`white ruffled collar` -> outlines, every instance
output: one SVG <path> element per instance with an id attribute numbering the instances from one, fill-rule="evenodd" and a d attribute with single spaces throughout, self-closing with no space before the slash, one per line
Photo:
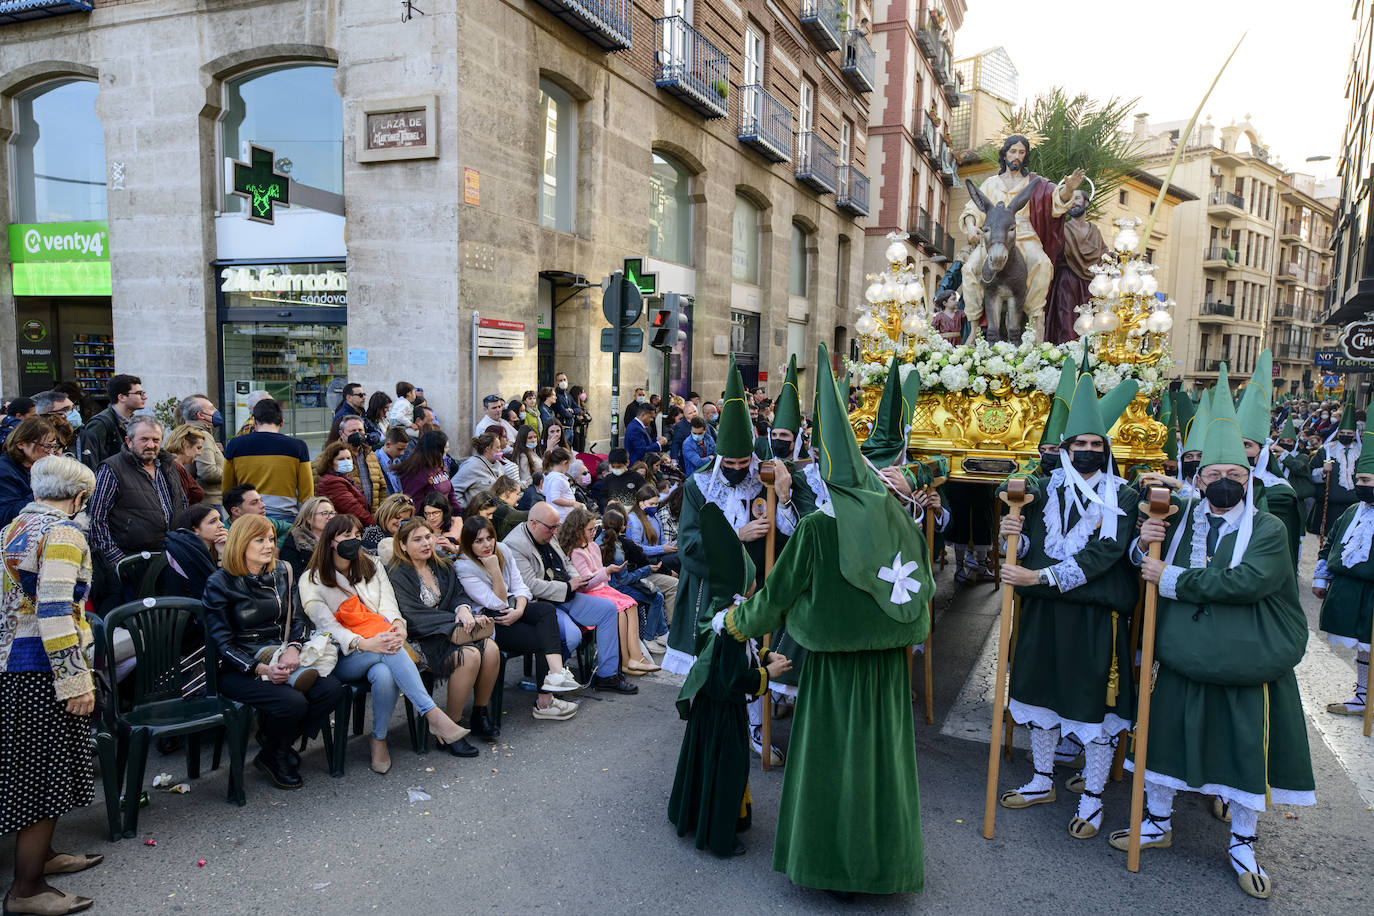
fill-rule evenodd
<path id="1" fill-rule="evenodd" d="M 1341 562 L 1346 569 L 1350 569 L 1357 565 L 1370 559 L 1371 546 L 1374 545 L 1374 505 L 1362 502 L 1350 524 L 1344 533 L 1341 540 L 1342 547 Z"/>

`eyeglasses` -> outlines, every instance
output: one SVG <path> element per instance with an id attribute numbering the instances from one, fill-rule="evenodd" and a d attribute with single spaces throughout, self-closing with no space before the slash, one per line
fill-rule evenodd
<path id="1" fill-rule="evenodd" d="M 61 448 L 60 444 L 55 442 L 49 443 L 39 443 L 37 447 L 50 454 L 54 454 L 60 452 Z"/>
<path id="2" fill-rule="evenodd" d="M 546 528 L 551 532 L 556 532 L 561 528 L 561 524 L 550 525 L 538 519 L 533 519 L 534 522 Z"/>
<path id="3" fill-rule="evenodd" d="M 1241 484 L 1245 484 L 1249 478 L 1249 473 L 1243 470 L 1237 469 L 1225 473 L 1225 476 L 1221 472 L 1213 471 L 1205 471 L 1201 473 L 1199 478 L 1202 483 L 1208 484 L 1213 483 L 1219 480 L 1224 476 L 1228 479 Z"/>
<path id="4" fill-rule="evenodd" d="M 127 393 L 127 396 L 132 397 L 138 396 L 139 397 L 146 397 L 146 391 L 141 389 L 139 390 L 132 390 Z"/>

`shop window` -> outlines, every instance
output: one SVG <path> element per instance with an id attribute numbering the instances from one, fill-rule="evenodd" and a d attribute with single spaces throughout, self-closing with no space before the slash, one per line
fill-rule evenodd
<path id="1" fill-rule="evenodd" d="M 298 183 L 338 194 L 343 194 L 343 101 L 334 88 L 335 68 L 321 65 L 293 65 L 256 71 L 227 82 L 225 110 L 221 123 L 223 156 L 240 160 L 248 142 L 273 150 L 275 169 Z M 241 198 L 225 194 L 222 206 L 224 212 L 241 212 L 245 203 Z"/>
<path id="2" fill-rule="evenodd" d="M 46 84 L 17 97 L 17 131 L 14 142 L 14 164 L 17 223 L 28 223 L 105 220 L 107 213 L 104 132 L 94 108 L 99 85 L 92 81 L 74 80 Z"/>
<path id="3" fill-rule="evenodd" d="M 789 264 L 789 294 L 795 296 L 806 296 L 808 292 L 808 281 L 809 263 L 808 250 L 809 240 L 807 230 L 798 223 L 793 223 Z"/>
<path id="4" fill-rule="evenodd" d="M 540 225 L 569 233 L 573 232 L 576 145 L 574 102 L 567 93 L 551 82 L 542 79 L 540 83 L 539 116 L 542 125 L 541 140 L 539 217 Z"/>
<path id="5" fill-rule="evenodd" d="M 692 264 L 692 222 L 691 177 L 687 170 L 675 162 L 655 153 L 650 180 L 649 225 L 649 253 L 652 257 L 687 265 Z"/>
<path id="6" fill-rule="evenodd" d="M 745 283 L 759 284 L 760 210 L 746 198 L 737 194 L 733 222 L 732 251 L 732 276 L 734 280 Z"/>

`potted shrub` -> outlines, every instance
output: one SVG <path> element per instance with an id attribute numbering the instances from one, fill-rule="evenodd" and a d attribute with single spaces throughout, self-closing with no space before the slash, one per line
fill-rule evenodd
<path id="1" fill-rule="evenodd" d="M 723 100 L 728 99 L 729 85 L 725 80 L 716 80 L 713 84 L 714 92 Z"/>

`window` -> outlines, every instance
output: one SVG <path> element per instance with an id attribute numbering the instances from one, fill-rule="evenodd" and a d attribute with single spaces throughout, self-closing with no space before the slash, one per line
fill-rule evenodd
<path id="1" fill-rule="evenodd" d="M 743 85 L 762 85 L 764 81 L 764 40 L 760 32 L 752 24 L 746 27 L 744 42 Z"/>
<path id="2" fill-rule="evenodd" d="M 333 85 L 336 70 L 330 65 L 293 65 L 279 68 L 259 70 L 227 82 L 226 110 L 222 120 L 222 151 L 224 156 L 242 160 L 245 145 L 251 143 L 273 150 L 275 168 L 296 182 L 338 194 L 343 194 L 343 104 Z M 240 212 L 245 202 L 241 198 L 225 194 L 223 205 L 224 212 Z"/>
<path id="3" fill-rule="evenodd" d="M 812 130 L 813 122 L 814 98 L 815 88 L 810 82 L 804 81 L 800 85 L 799 130 L 804 132 Z"/>
<path id="4" fill-rule="evenodd" d="M 789 295 L 805 297 L 807 295 L 809 266 L 808 249 L 809 238 L 806 229 L 798 223 L 793 222 L 789 263 Z"/>
<path id="5" fill-rule="evenodd" d="M 691 264 L 692 201 L 690 196 L 691 180 L 686 170 L 667 158 L 654 153 L 650 185 L 649 220 L 649 256 L 682 264 Z"/>
<path id="6" fill-rule="evenodd" d="M 1127 201 L 1127 191 L 1124 190 L 1120 190 L 1118 195 L 1119 205 L 1126 205 Z"/>
<path id="7" fill-rule="evenodd" d="M 746 198 L 737 194 L 733 223 L 732 254 L 732 276 L 734 280 L 746 283 L 759 284 L 760 210 Z"/>
<path id="8" fill-rule="evenodd" d="M 99 85 L 90 81 L 75 80 L 45 85 L 18 97 L 14 160 L 17 223 L 105 220 L 107 214 L 104 133 L 94 107 Z"/>
<path id="9" fill-rule="evenodd" d="M 539 206 L 539 225 L 570 233 L 574 231 L 575 153 L 576 146 L 574 138 L 575 125 L 573 100 L 564 90 L 549 81 L 541 80 L 538 114 L 542 122 Z"/>

